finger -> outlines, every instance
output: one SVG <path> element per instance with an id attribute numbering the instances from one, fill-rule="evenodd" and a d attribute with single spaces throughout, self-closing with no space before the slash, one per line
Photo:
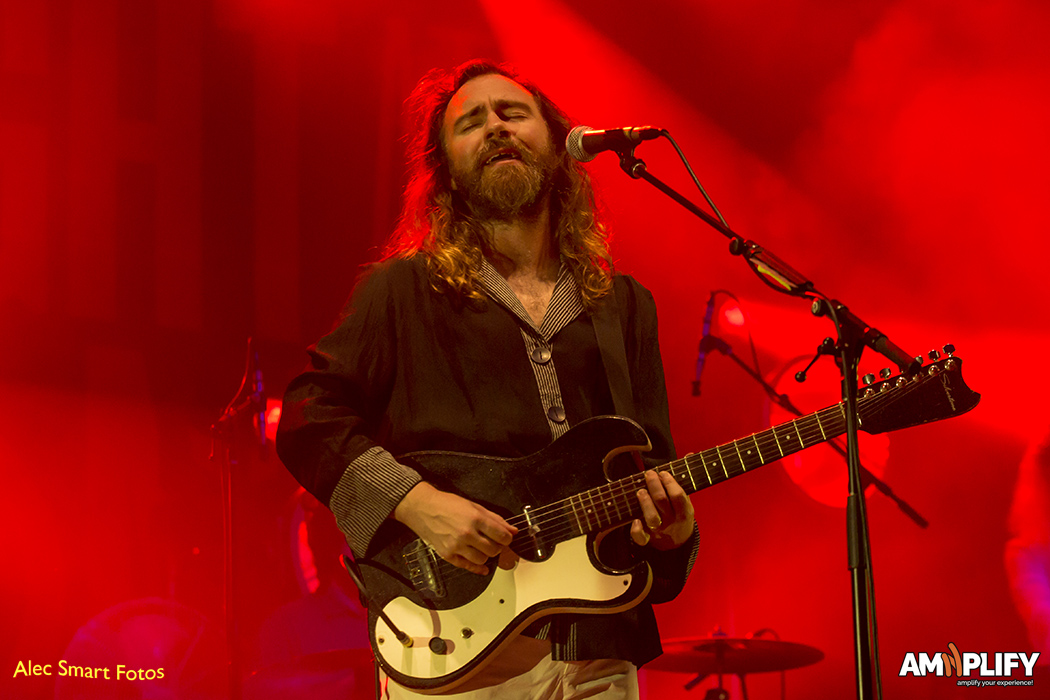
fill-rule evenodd
<path id="1" fill-rule="evenodd" d="M 502 569 L 509 570 L 514 568 L 520 558 L 512 549 L 504 549 L 499 556 L 498 566 Z"/>
<path id="2" fill-rule="evenodd" d="M 469 543 L 465 543 L 455 549 L 453 553 L 476 565 L 484 565 L 493 557 L 499 554 L 500 548 L 495 546 L 491 543 L 487 543 L 481 546 L 475 545 Z M 493 552 L 489 553 L 490 548 Z"/>
<path id="3" fill-rule="evenodd" d="M 653 502 L 662 519 L 673 519 L 674 511 L 669 499 L 661 473 L 650 470 L 645 473 L 646 485 Z"/>
<path id="4" fill-rule="evenodd" d="M 633 541 L 640 546 L 646 546 L 650 540 L 650 536 L 643 525 L 642 520 L 634 520 L 631 525 L 630 534 Z"/>
<path id="5" fill-rule="evenodd" d="M 488 567 L 482 564 L 477 564 L 460 555 L 452 555 L 445 558 L 449 563 L 475 574 L 484 575 L 488 575 Z"/>
<path id="6" fill-rule="evenodd" d="M 638 490 L 637 496 L 642 512 L 642 520 L 647 527 L 651 530 L 658 528 L 662 525 L 663 519 L 653 502 L 650 492 L 646 490 Z"/>
<path id="7" fill-rule="evenodd" d="M 661 471 L 659 475 L 662 485 L 669 498 L 673 499 L 680 495 L 686 495 L 684 490 L 682 487 L 669 471 Z"/>
<path id="8" fill-rule="evenodd" d="M 674 514 L 675 520 L 682 519 L 692 520 L 694 515 L 693 507 L 688 495 L 677 481 L 667 472 L 661 474 Z"/>
<path id="9" fill-rule="evenodd" d="M 478 556 L 482 557 L 486 560 L 497 555 L 507 547 L 498 543 L 486 537 L 482 534 L 476 532 L 466 538 L 465 545 L 478 553 Z M 468 557 L 473 560 L 478 557 L 473 556 Z"/>
<path id="10" fill-rule="evenodd" d="M 504 547 L 510 544 L 518 529 L 508 523 L 501 517 L 490 511 L 485 511 L 484 517 L 480 518 L 476 524 L 476 528 L 478 533 L 499 546 Z"/>

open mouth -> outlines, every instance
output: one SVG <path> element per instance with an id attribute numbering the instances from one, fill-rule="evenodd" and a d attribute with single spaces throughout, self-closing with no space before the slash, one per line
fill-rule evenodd
<path id="1" fill-rule="evenodd" d="M 484 160 L 483 165 L 484 166 L 504 161 L 513 160 L 520 161 L 522 160 L 521 156 L 517 151 L 510 149 L 501 149 L 494 153 Z"/>

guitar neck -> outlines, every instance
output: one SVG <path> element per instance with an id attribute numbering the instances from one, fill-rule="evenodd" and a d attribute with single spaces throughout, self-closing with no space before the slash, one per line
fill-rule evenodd
<path id="1" fill-rule="evenodd" d="M 845 432 L 845 419 L 842 404 L 837 404 L 816 412 L 734 441 L 698 453 L 694 453 L 657 467 L 655 471 L 668 471 L 688 495 L 694 493 L 838 436 Z M 524 516 L 518 516 L 510 521 L 521 529 L 516 538 L 524 549 L 530 548 L 531 534 L 545 534 L 551 544 L 581 535 L 599 532 L 628 523 L 642 516 L 636 493 L 645 487 L 644 474 L 635 474 L 536 509 Z"/>

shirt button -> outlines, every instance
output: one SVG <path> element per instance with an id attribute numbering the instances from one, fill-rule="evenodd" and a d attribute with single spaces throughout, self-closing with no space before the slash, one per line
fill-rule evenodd
<path id="1" fill-rule="evenodd" d="M 546 364 L 551 358 L 551 351 L 549 347 L 540 345 L 534 349 L 531 354 L 531 359 L 538 364 Z"/>
<path id="2" fill-rule="evenodd" d="M 547 411 L 547 417 L 553 422 L 558 423 L 562 423 L 566 420 L 566 416 L 564 408 L 558 405 L 553 405 Z"/>

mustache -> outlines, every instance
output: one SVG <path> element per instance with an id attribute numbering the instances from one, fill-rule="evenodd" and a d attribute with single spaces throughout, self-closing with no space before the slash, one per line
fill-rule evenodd
<path id="1" fill-rule="evenodd" d="M 483 167 L 486 161 L 498 152 L 508 150 L 514 152 L 524 164 L 535 164 L 535 159 L 530 150 L 523 145 L 509 138 L 502 138 L 490 142 L 475 160 L 475 167 L 479 169 Z"/>

